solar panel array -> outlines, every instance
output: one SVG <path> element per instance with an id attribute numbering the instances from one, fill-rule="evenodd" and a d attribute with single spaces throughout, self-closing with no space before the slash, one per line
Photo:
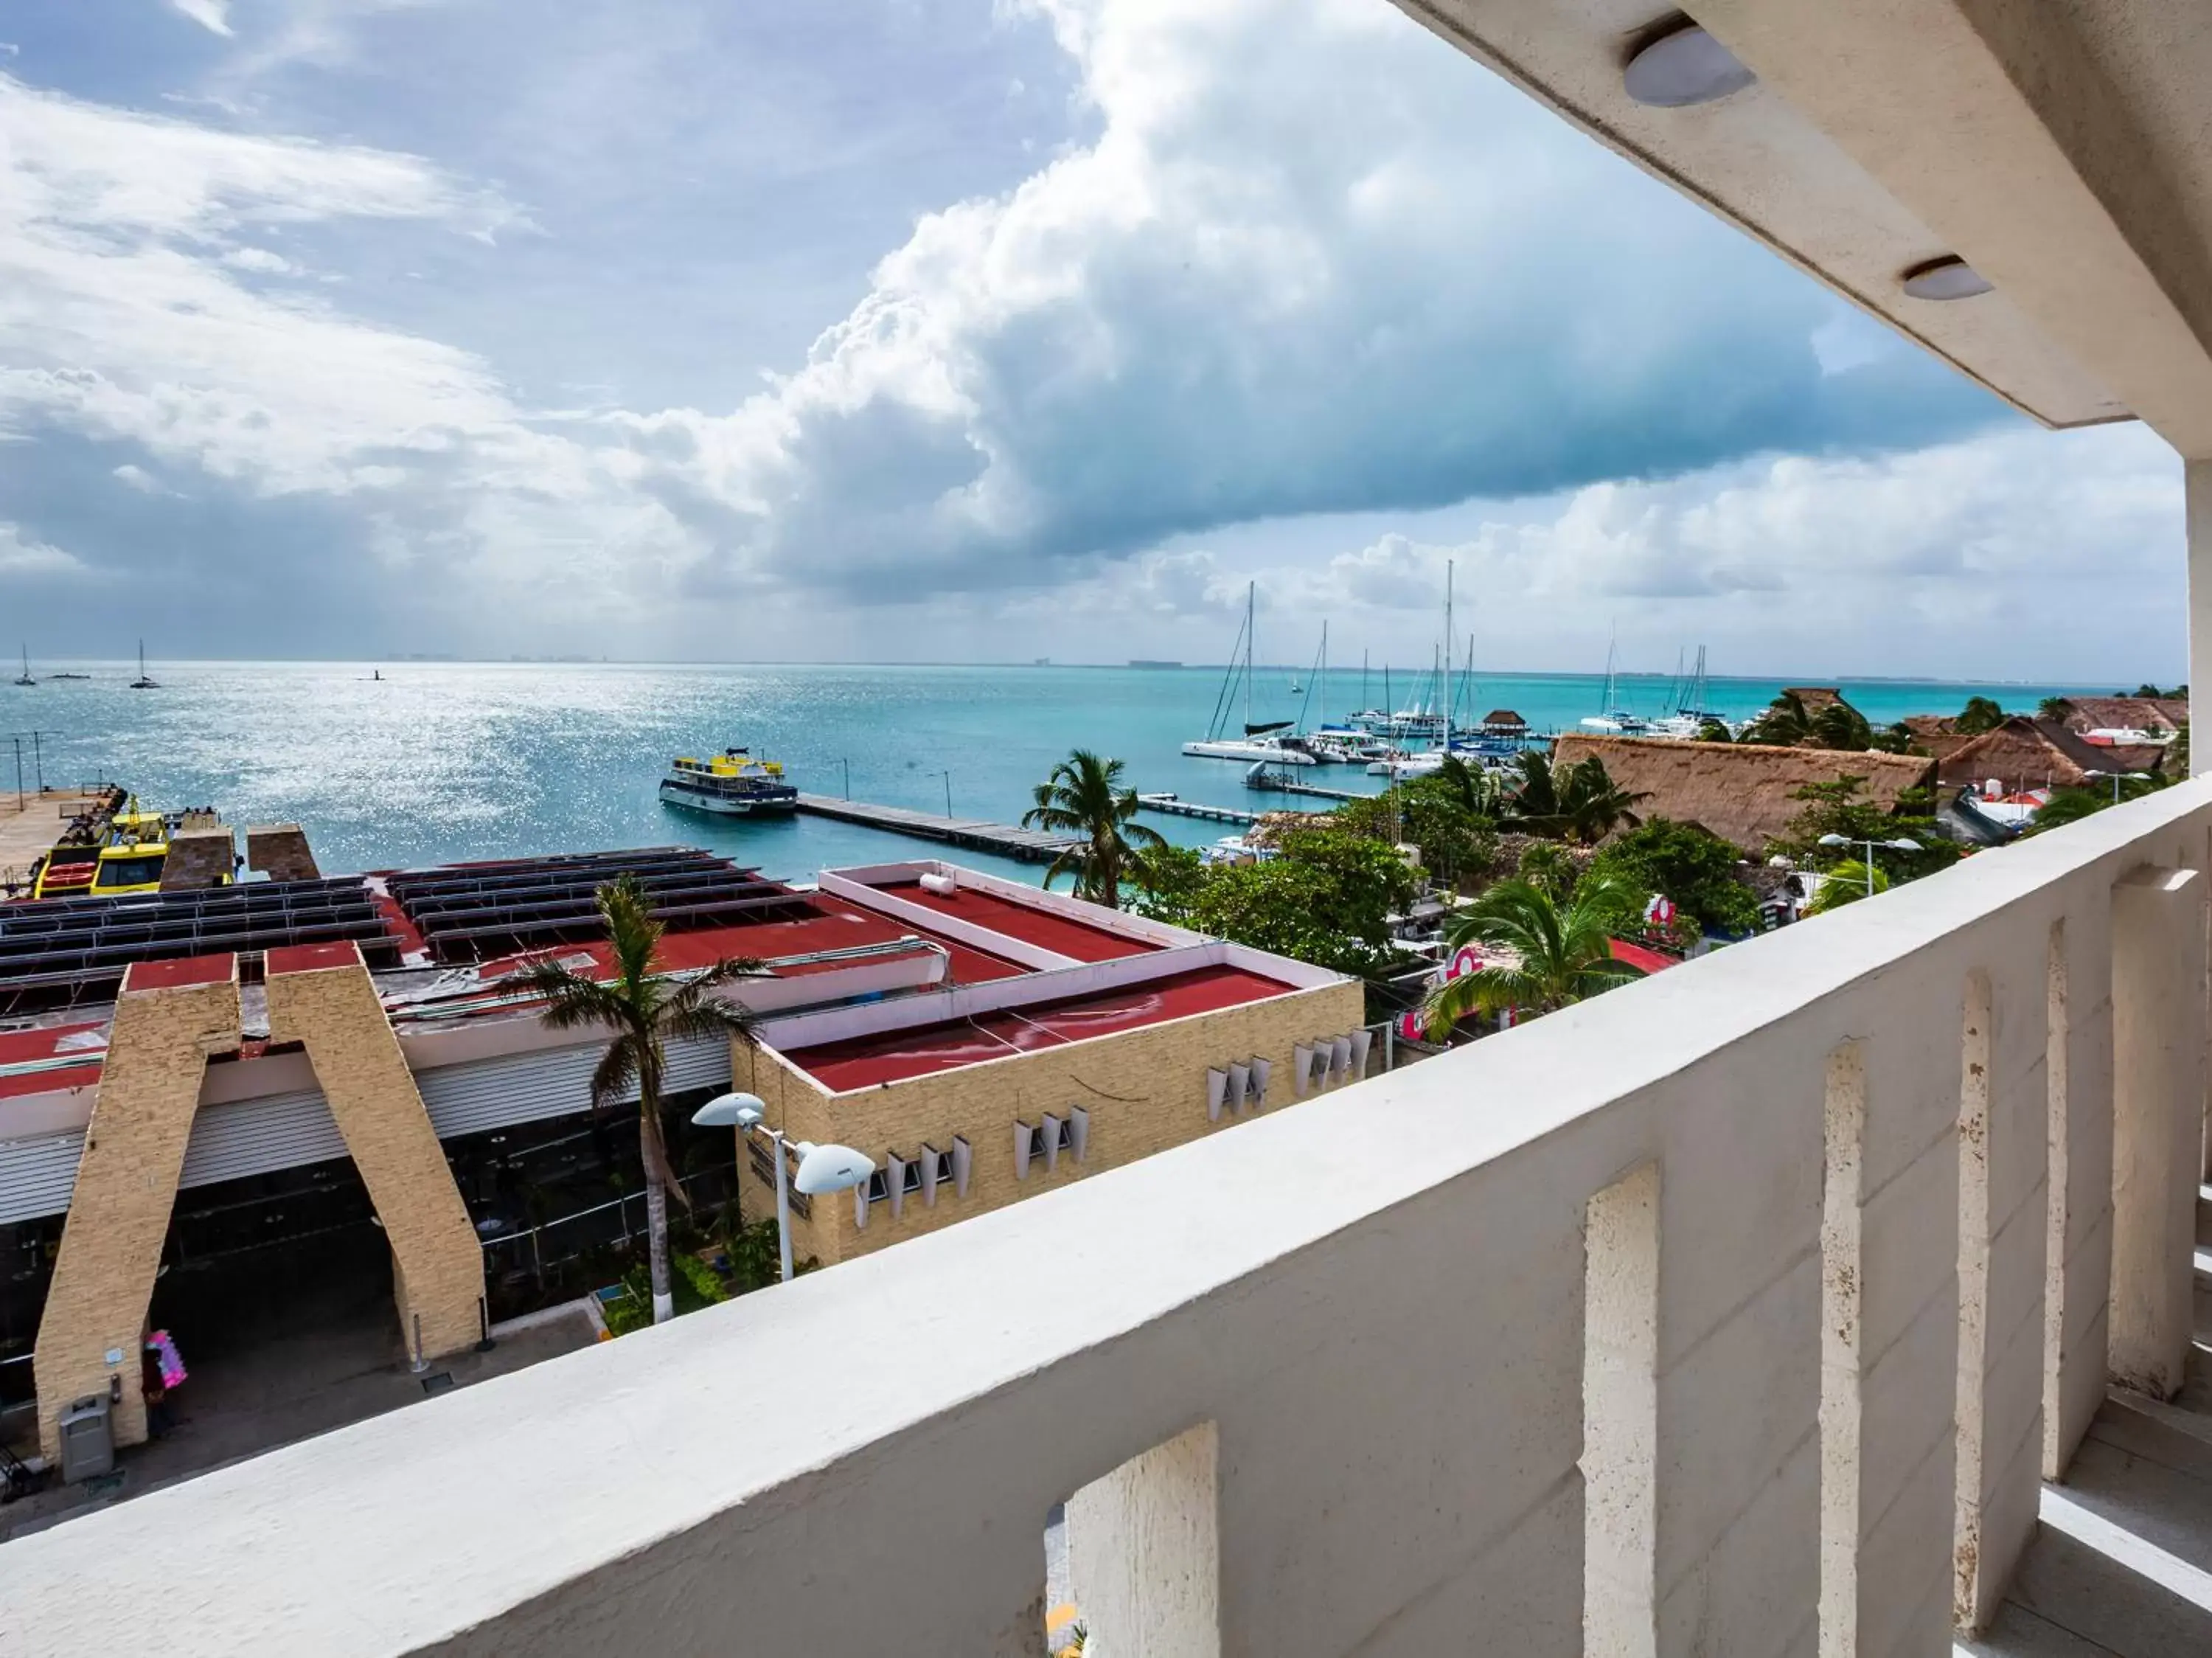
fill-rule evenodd
<path id="1" fill-rule="evenodd" d="M 251 883 L 202 889 L 112 897 L 76 897 L 0 905 L 0 1008 L 62 1005 L 112 995 L 132 963 L 235 953 L 254 953 L 292 945 L 356 941 L 370 966 L 398 966 L 399 949 L 362 876 Z"/>
<path id="2" fill-rule="evenodd" d="M 670 847 L 403 871 L 386 878 L 386 886 L 438 960 L 483 960 L 544 945 L 594 940 L 605 936 L 596 899 L 601 886 L 627 874 L 645 890 L 657 919 L 673 930 L 802 917 L 813 912 L 808 899 L 751 870 L 696 849 Z"/>

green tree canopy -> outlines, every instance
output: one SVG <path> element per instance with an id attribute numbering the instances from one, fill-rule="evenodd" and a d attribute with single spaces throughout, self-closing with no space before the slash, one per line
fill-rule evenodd
<path id="1" fill-rule="evenodd" d="M 2075 712 L 2075 704 L 2066 697 L 2055 695 L 2042 698 L 2038 704 L 2038 718 L 2054 722 L 2063 722 Z"/>
<path id="2" fill-rule="evenodd" d="M 2124 777 L 2119 779 L 2117 801 L 2112 779 L 2098 779 L 2085 786 L 2055 790 L 2049 800 L 2037 811 L 2025 835 L 2040 834 L 2092 815 L 2120 802 L 2138 798 L 2166 785 L 2162 780 L 2155 776 L 2144 779 Z"/>
<path id="3" fill-rule="evenodd" d="M 1589 878 L 1606 879 L 1638 893 L 1664 895 L 1702 928 L 1724 933 L 1747 933 L 1758 930 L 1759 905 L 1753 891 L 1739 876 L 1741 855 L 1733 844 L 1697 826 L 1655 817 L 1604 846 L 1590 866 Z"/>
<path id="4" fill-rule="evenodd" d="M 1333 827 L 1294 831 L 1284 837 L 1276 856 L 1249 865 L 1206 867 L 1196 851 L 1178 847 L 1142 853 L 1131 869 L 1141 913 L 1355 976 L 1376 976 L 1395 958 L 1387 920 L 1412 904 L 1418 879 L 1390 844 Z"/>
<path id="5" fill-rule="evenodd" d="M 1805 803 L 1784 834 L 1772 842 L 1769 850 L 1786 855 L 1803 867 L 1824 870 L 1838 863 L 1865 856 L 1862 842 L 1910 838 L 1920 844 L 1917 853 L 1879 848 L 1875 856 L 1883 869 L 1899 879 L 1912 880 L 1949 866 L 1963 855 L 1960 848 L 1943 835 L 1932 814 L 1933 802 L 1926 790 L 1907 791 L 1900 799 L 1899 812 L 1893 814 L 1863 796 L 1865 777 L 1847 775 L 1832 782 L 1808 784 L 1793 792 L 1792 798 Z M 1855 844 L 1837 847 L 1821 844 L 1823 836 L 1841 835 Z"/>
<path id="6" fill-rule="evenodd" d="M 1500 794 L 1495 783 L 1455 759 L 1437 774 L 1398 783 L 1377 796 L 1346 803 L 1331 818 L 1332 826 L 1347 832 L 1395 844 L 1401 842 L 1416 846 L 1425 870 L 1449 886 L 1488 868 L 1496 853 L 1496 820 L 1492 814 Z M 1466 779 L 1449 772 L 1455 765 Z"/>
<path id="7" fill-rule="evenodd" d="M 1960 735 L 1978 735 L 1996 728 L 2006 717 L 2004 711 L 1996 701 L 1986 697 L 1977 695 L 1968 698 L 1954 722 L 1954 729 Z"/>

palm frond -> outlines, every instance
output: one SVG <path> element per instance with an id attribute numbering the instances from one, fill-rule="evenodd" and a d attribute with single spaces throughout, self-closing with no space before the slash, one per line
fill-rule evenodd
<path id="1" fill-rule="evenodd" d="M 595 1025 L 619 1027 L 626 1023 L 629 1008 L 613 984 L 583 977 L 556 961 L 540 960 L 499 981 L 543 997 L 546 1004 L 540 1018 L 553 1029 L 573 1029 Z"/>
<path id="2" fill-rule="evenodd" d="M 639 1047 L 635 1037 L 626 1034 L 611 1042 L 593 1072 L 590 1083 L 590 1099 L 594 1111 L 604 1111 L 618 1102 L 636 1086 L 639 1079 Z"/>

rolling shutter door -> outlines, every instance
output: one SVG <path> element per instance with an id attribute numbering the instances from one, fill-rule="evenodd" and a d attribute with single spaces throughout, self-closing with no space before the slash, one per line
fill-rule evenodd
<path id="1" fill-rule="evenodd" d="M 183 1189 L 245 1176 L 345 1157 L 346 1149 L 320 1090 L 314 1090 L 204 1106 L 195 1116 L 179 1184 Z"/>
<path id="2" fill-rule="evenodd" d="M 83 1139 L 81 1131 L 0 1143 L 0 1223 L 9 1223 L 66 1211 L 71 1197 Z"/>

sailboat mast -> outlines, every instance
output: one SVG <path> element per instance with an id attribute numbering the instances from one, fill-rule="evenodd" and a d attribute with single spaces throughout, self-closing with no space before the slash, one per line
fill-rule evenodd
<path id="1" fill-rule="evenodd" d="M 1249 732 L 1252 722 L 1253 706 L 1253 683 L 1256 663 L 1255 631 L 1255 582 L 1248 582 L 1248 601 L 1246 675 L 1247 728 Z"/>
<path id="2" fill-rule="evenodd" d="M 1445 600 L 1443 662 L 1444 673 L 1449 681 L 1450 642 L 1454 636 L 1453 609 L 1455 560 L 1447 558 L 1447 587 Z M 1449 751 L 1456 706 L 1456 688 L 1447 683 L 1445 690 L 1444 748 Z"/>
<path id="3" fill-rule="evenodd" d="M 1325 726 L 1328 722 L 1327 684 L 1328 668 L 1328 620 L 1324 619 L 1321 645 L 1318 696 L 1323 708 L 1322 722 Z"/>

